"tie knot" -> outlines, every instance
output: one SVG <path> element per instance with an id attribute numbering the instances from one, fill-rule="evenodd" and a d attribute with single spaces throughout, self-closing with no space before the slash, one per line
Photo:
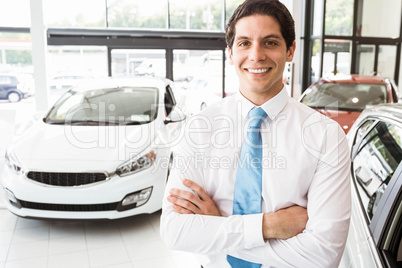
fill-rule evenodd
<path id="1" fill-rule="evenodd" d="M 249 115 L 250 121 L 249 128 L 260 128 L 260 126 L 262 122 L 267 115 L 265 111 L 261 108 L 256 108 L 251 110 L 250 109 Z"/>

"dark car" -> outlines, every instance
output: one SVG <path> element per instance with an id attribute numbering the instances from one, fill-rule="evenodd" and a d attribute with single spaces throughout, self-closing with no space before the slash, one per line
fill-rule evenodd
<path id="1" fill-rule="evenodd" d="M 24 98 L 25 94 L 21 91 L 18 89 L 16 85 L 12 85 L 0 84 L 0 99 L 5 99 L 11 102 L 17 102 Z"/>
<path id="2" fill-rule="evenodd" d="M 367 107 L 383 103 L 398 103 L 398 91 L 394 82 L 390 79 L 377 76 L 355 75 L 348 75 L 346 76 L 336 76 L 329 78 L 321 78 L 306 89 L 298 101 L 303 103 L 338 122 L 347 134 L 355 119 L 360 115 L 361 111 Z"/>
<path id="3" fill-rule="evenodd" d="M 364 267 L 402 267 L 402 163 L 402 104 L 383 104 L 364 110 L 359 116 L 347 135 L 351 150 L 352 164 L 351 170 L 352 178 L 352 212 L 348 238 L 343 256 L 339 267 L 359 268 Z"/>
<path id="4" fill-rule="evenodd" d="M 11 102 L 17 102 L 26 97 L 33 95 L 34 88 L 33 87 L 33 78 L 32 74 L 24 73 L 0 73 L 0 99 L 5 99 Z"/>

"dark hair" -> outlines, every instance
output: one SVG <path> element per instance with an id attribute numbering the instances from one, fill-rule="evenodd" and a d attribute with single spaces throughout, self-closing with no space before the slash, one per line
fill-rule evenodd
<path id="1" fill-rule="evenodd" d="M 276 19 L 280 26 L 281 31 L 282 35 L 285 40 L 287 48 L 288 49 L 292 46 L 295 39 L 295 30 L 294 21 L 288 9 L 278 0 L 246 0 L 245 2 L 238 6 L 229 20 L 225 28 L 226 32 L 226 43 L 229 48 L 232 48 L 234 41 L 235 33 L 236 35 L 235 28 L 236 24 L 241 18 L 253 15 L 267 15 L 272 17 Z"/>

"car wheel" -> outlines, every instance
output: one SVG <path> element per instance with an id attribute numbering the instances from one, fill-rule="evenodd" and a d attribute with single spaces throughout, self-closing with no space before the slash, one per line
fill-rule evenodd
<path id="1" fill-rule="evenodd" d="M 9 101 L 14 103 L 20 101 L 21 98 L 19 94 L 15 92 L 10 92 L 12 93 L 9 93 L 7 97 Z"/>

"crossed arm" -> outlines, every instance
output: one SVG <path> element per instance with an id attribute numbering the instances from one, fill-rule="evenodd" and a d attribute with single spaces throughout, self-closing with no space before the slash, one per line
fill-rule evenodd
<path id="1" fill-rule="evenodd" d="M 264 240 L 276 238 L 277 239 L 287 239 L 297 235 L 305 229 L 308 218 L 307 211 L 305 208 L 298 206 L 294 206 L 270 213 L 263 213 L 262 233 Z M 195 192 L 193 193 L 187 191 L 174 188 L 170 189 L 167 199 L 172 205 L 172 209 L 176 212 L 182 214 L 194 214 L 214 216 L 221 216 L 221 213 L 212 200 L 200 186 L 194 182 L 188 179 L 183 179 L 182 183 Z"/>

